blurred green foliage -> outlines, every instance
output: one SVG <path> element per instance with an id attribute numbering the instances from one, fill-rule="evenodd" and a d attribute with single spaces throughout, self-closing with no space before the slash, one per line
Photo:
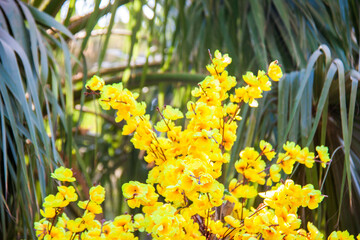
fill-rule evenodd
<path id="1" fill-rule="evenodd" d="M 360 223 L 357 215 L 360 211 L 360 124 L 358 83 L 359 79 L 360 3 L 355 0 L 335 1 L 331 0 L 311 1 L 289 0 L 232 0 L 212 1 L 158 0 L 148 1 L 138 0 L 92 1 L 92 6 L 87 13 L 83 0 L 42 0 L 24 1 L 2 0 L 0 4 L 0 157 L 1 161 L 0 172 L 1 183 L 0 226 L 2 239 L 34 238 L 32 223 L 38 216 L 43 197 L 55 187 L 47 182 L 54 166 L 63 164 L 74 169 L 80 186 L 77 190 L 83 198 L 87 197 L 88 187 L 95 183 L 100 183 L 107 188 L 106 219 L 128 210 L 119 191 L 123 183 L 135 179 L 145 181 L 147 167 L 142 159 L 144 153 L 134 150 L 128 138 L 120 136 L 121 126 L 109 112 L 102 112 L 93 97 L 85 95 L 84 82 L 94 74 L 102 76 L 108 83 L 123 81 L 127 87 L 140 93 L 140 97 L 148 103 L 148 112 L 157 120 L 156 107 L 168 103 L 185 110 L 185 103 L 190 97 L 191 86 L 202 80 L 206 73 L 205 66 L 209 62 L 208 49 L 228 53 L 233 59 L 229 72 L 239 78 L 248 70 L 264 69 L 271 60 L 278 59 L 287 74 L 275 90 L 264 96 L 258 109 L 243 108 L 237 143 L 228 168 L 224 169 L 225 183 L 235 174 L 232 165 L 243 147 L 257 145 L 260 139 L 266 139 L 279 148 L 287 140 L 297 141 L 302 147 L 326 144 L 333 153 L 333 161 L 328 171 L 315 168 L 306 171 L 299 167 L 293 177 L 300 183 L 311 182 L 329 196 L 315 214 L 303 213 L 304 219 L 316 221 L 318 227 L 328 233 L 338 228 L 355 233 L 360 232 Z M 79 214 L 75 211 L 68 214 Z"/>

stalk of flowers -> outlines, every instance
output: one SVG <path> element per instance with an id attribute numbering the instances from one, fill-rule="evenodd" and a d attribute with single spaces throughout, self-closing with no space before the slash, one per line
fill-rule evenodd
<path id="1" fill-rule="evenodd" d="M 324 196 L 310 184 L 303 186 L 298 185 L 289 179 L 281 183 L 281 171 L 290 175 L 296 162 L 311 168 L 315 161 L 326 167 L 330 160 L 327 147 L 322 146 L 316 147 L 317 154 L 299 146 L 292 142 L 287 142 L 283 147 L 284 152 L 276 154 L 271 144 L 264 141 L 260 142 L 259 151 L 249 147 L 241 151 L 234 167 L 238 173 L 238 178 L 232 179 L 227 189 L 217 180 L 222 174 L 222 164 L 229 162 L 231 149 L 236 139 L 237 122 L 242 119 L 239 115 L 242 104 L 248 104 L 252 107 L 258 107 L 257 99 L 261 98 L 263 92 L 271 89 L 270 79 L 277 81 L 283 76 L 277 61 L 272 62 L 266 72 L 258 71 L 257 75 L 249 72 L 242 76 L 246 86 L 235 88 L 234 95 L 227 92 L 237 85 L 235 77 L 229 76 L 225 68 L 231 63 L 231 59 L 227 54 L 223 55 L 216 50 L 207 68 L 211 75 L 207 77 L 192 91 L 192 96 L 199 98 L 194 102 L 188 102 L 185 114 L 170 105 L 158 110 L 162 119 L 153 126 L 149 121 L 150 117 L 146 113 L 146 103 L 136 101 L 138 95 L 124 88 L 121 83 L 109 85 L 105 85 L 103 80 L 95 75 L 87 84 L 87 89 L 100 94 L 99 102 L 103 109 L 116 109 L 116 122 L 124 120 L 126 124 L 121 133 L 125 135 L 132 134 L 132 142 L 136 148 L 146 151 L 145 161 L 154 165 L 148 175 L 146 184 L 134 181 L 124 184 L 122 190 L 130 208 L 142 207 L 143 214 L 138 214 L 134 216 L 122 215 L 111 221 L 99 223 L 92 216 L 74 219 L 79 229 L 66 227 L 70 220 L 60 218 L 65 224 L 61 231 L 72 239 L 125 239 L 135 239 L 133 231 L 146 231 L 155 239 L 320 239 L 324 237 L 312 223 L 307 223 L 307 230 L 301 228 L 301 221 L 297 213 L 299 207 L 317 208 Z M 96 214 L 101 202 L 91 197 L 88 201 L 80 202 L 79 206 L 92 214 Z M 247 207 L 248 200 L 258 195 L 265 199 L 257 208 Z M 345 232 L 333 232 L 328 239 L 355 239 Z M 276 183 L 269 191 L 258 193 L 256 186 L 265 184 L 269 187 Z M 187 117 L 186 129 L 176 125 L 176 120 Z M 51 235 L 52 231 L 47 231 L 37 237 L 41 239 Z M 166 202 L 157 201 L 160 194 Z"/>
<path id="2" fill-rule="evenodd" d="M 240 120 L 239 114 L 242 103 L 249 103 L 253 108 L 257 106 L 257 99 L 262 97 L 261 92 L 270 90 L 271 83 L 268 76 L 277 82 L 282 76 L 281 70 L 276 61 L 270 64 L 268 71 L 259 71 L 257 76 L 249 72 L 243 77 L 248 86 L 235 89 L 235 94 L 230 96 L 230 103 L 224 103 L 229 97 L 228 91 L 237 84 L 235 77 L 229 76 L 225 68 L 231 63 L 231 59 L 227 54 L 223 55 L 217 50 L 211 64 L 206 67 L 212 75 L 207 77 L 192 91 L 192 95 L 200 98 L 195 102 L 188 102 L 188 111 L 185 115 L 189 121 L 186 129 L 182 130 L 180 126 L 175 125 L 175 120 L 185 117 L 180 111 L 169 106 L 164 107 L 160 112 L 162 119 L 153 128 L 150 123 L 148 115 L 144 115 L 146 104 L 136 102 L 136 96 L 122 87 L 121 83 L 108 86 L 100 78 L 95 77 L 87 84 L 87 88 L 93 91 L 100 90 L 101 96 L 99 100 L 101 106 L 105 109 L 113 108 L 118 111 L 116 121 L 126 120 L 126 124 L 123 130 L 124 135 L 133 133 L 132 141 L 135 147 L 146 152 L 145 162 L 156 164 L 149 174 L 147 183 L 155 185 L 159 193 L 164 196 L 166 201 L 171 202 L 177 207 L 185 206 L 189 201 L 196 205 L 200 198 L 207 198 L 211 202 L 209 206 L 216 207 L 222 204 L 224 186 L 218 182 L 217 178 L 221 175 L 222 164 L 229 161 L 229 155 L 226 151 L 230 151 L 236 139 L 237 120 Z M 197 211 L 201 216 L 205 216 L 208 207 L 206 204 Z M 157 136 L 154 130 L 167 133 L 165 137 Z"/>
<path id="3" fill-rule="evenodd" d="M 248 199 L 257 196 L 256 184 L 269 184 L 279 182 L 281 169 L 287 174 L 291 174 L 296 161 L 311 168 L 315 161 L 320 161 L 324 168 L 329 160 L 326 146 L 317 147 L 319 159 L 306 148 L 302 149 L 294 143 L 289 142 L 284 145 L 285 153 L 278 153 L 276 163 L 267 168 L 263 156 L 271 161 L 276 155 L 270 144 L 263 141 L 260 144 L 261 154 L 249 147 L 240 153 L 240 160 L 236 162 L 235 167 L 241 177 L 232 180 L 229 186 L 230 197 L 224 195 L 225 187 L 217 180 L 221 175 L 222 164 L 229 161 L 229 152 L 236 139 L 237 121 L 241 119 L 239 115 L 242 105 L 246 103 L 253 107 L 258 107 L 257 99 L 261 98 L 263 92 L 271 90 L 271 83 L 269 77 L 276 82 L 283 76 L 277 61 L 271 63 L 267 71 L 258 71 L 257 76 L 249 71 L 242 77 L 247 85 L 235 89 L 235 94 L 231 94 L 229 99 L 228 91 L 237 85 L 235 77 L 229 76 L 225 68 L 231 63 L 231 59 L 227 54 L 223 55 L 216 50 L 214 56 L 207 68 L 211 75 L 207 77 L 192 91 L 192 95 L 198 98 L 196 102 L 188 102 L 186 116 L 188 123 L 185 129 L 175 125 L 175 121 L 184 116 L 180 111 L 169 106 L 165 106 L 160 113 L 162 119 L 152 128 L 147 115 L 141 117 L 136 114 L 132 114 L 126 107 L 130 105 L 138 105 L 144 107 L 140 112 L 145 113 L 145 103 L 137 103 L 134 97 L 125 89 L 111 95 L 107 95 L 107 90 L 100 90 L 100 104 L 117 110 L 117 120 L 125 119 L 127 123 L 123 130 L 123 134 L 133 133 L 132 141 L 135 147 L 148 152 L 144 160 L 149 163 L 154 163 L 155 167 L 149 173 L 147 183 L 156 187 L 158 193 L 164 197 L 166 202 L 178 209 L 178 213 L 182 215 L 190 215 L 194 222 L 198 224 L 200 233 L 207 238 L 215 237 L 220 238 L 249 235 L 262 236 L 263 232 L 254 232 L 245 228 L 245 220 L 249 216 L 261 216 L 260 211 L 268 213 L 270 207 L 264 203 L 264 207 L 254 211 L 249 210 L 244 207 Z M 216 210 L 225 207 L 226 201 L 231 201 L 235 206 L 234 211 L 241 212 L 237 220 L 243 223 L 237 228 L 231 230 L 222 216 L 216 216 Z M 303 191 L 295 194 L 306 194 L 310 196 L 300 202 L 303 207 L 308 206 L 313 210 L 323 198 L 319 191 L 313 189 L 312 185 L 307 185 Z M 132 202 L 136 200 L 138 208 L 141 201 L 145 202 L 146 190 L 142 193 L 129 193 L 123 188 L 124 196 L 129 195 L 129 206 L 134 207 Z M 269 225 L 281 236 L 297 234 L 293 231 L 287 231 L 279 222 L 280 218 Z M 104 85 L 96 78 L 88 83 L 87 87 L 93 91 L 92 85 Z M 283 215 L 296 214 L 297 208 L 287 209 L 290 213 L 275 209 L 274 213 L 280 211 Z M 165 137 L 156 135 L 155 131 L 166 133 Z M 130 96 L 125 102 L 123 95 Z M 298 223 L 293 230 L 300 228 Z M 152 232 L 150 228 L 146 228 L 148 232 Z M 156 233 L 153 237 L 159 237 Z M 110 87 L 105 84 L 104 88 Z M 138 184 L 133 181 L 132 185 Z"/>
<path id="4" fill-rule="evenodd" d="M 40 212 L 44 218 L 34 224 L 34 225 L 38 239 L 49 239 L 56 238 L 60 239 L 65 237 L 65 233 L 60 226 L 63 220 L 62 216 L 66 217 L 66 215 L 63 211 L 65 207 L 69 205 L 70 202 L 76 201 L 78 197 L 73 186 L 68 187 L 65 185 L 67 182 L 71 182 L 75 181 L 72 171 L 63 167 L 57 168 L 54 173 L 50 176 L 65 184 L 57 187 L 58 191 L 56 195 L 50 194 L 44 199 L 43 208 Z"/>

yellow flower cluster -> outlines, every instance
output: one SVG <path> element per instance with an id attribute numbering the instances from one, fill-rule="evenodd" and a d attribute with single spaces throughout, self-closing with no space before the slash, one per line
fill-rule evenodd
<path id="1" fill-rule="evenodd" d="M 129 183 L 125 183 L 122 187 L 123 194 L 126 199 L 128 204 L 131 208 L 140 207 L 140 205 L 147 206 L 152 206 L 156 203 L 158 198 L 158 194 L 155 193 L 155 189 L 152 185 L 144 184 L 134 181 L 130 181 Z"/>
<path id="2" fill-rule="evenodd" d="M 188 239 L 192 240 L 221 239 L 289 239 L 309 240 L 323 239 L 323 235 L 311 222 L 307 223 L 307 230 L 300 228 L 301 221 L 297 213 L 299 207 L 317 208 L 324 196 L 310 184 L 302 187 L 289 180 L 281 183 L 281 170 L 290 175 L 296 162 L 312 168 L 314 162 L 320 162 L 324 168 L 330 160 L 327 147 L 321 146 L 316 148 L 316 154 L 289 141 L 283 145 L 284 153 L 276 153 L 270 143 L 261 140 L 259 150 L 249 147 L 240 152 L 239 159 L 234 165 L 239 177 L 231 180 L 227 190 L 220 180 L 223 164 L 229 162 L 230 158 L 229 152 L 236 140 L 237 121 L 242 119 L 239 115 L 242 104 L 247 103 L 252 107 L 257 107 L 263 92 L 272 89 L 270 80 L 277 81 L 283 76 L 277 61 L 272 62 L 266 72 L 260 70 L 256 76 L 251 71 L 242 76 L 246 85 L 235 89 L 234 94 L 229 95 L 229 91 L 238 84 L 235 77 L 229 75 L 225 69 L 232 61 L 228 55 L 215 51 L 214 56 L 207 68 L 211 75 L 205 78 L 191 93 L 198 101 L 188 102 L 186 114 L 170 106 L 158 110 L 162 119 L 153 126 L 150 121 L 150 116 L 146 114 L 146 103 L 136 101 L 138 95 L 131 92 L 119 84 L 106 85 L 102 79 L 96 76 L 87 83 L 86 88 L 100 94 L 99 104 L 106 110 L 111 108 L 116 110 L 116 121 L 127 121 L 121 133 L 127 135 L 132 134 L 131 140 L 135 147 L 146 152 L 144 160 L 154 166 L 149 172 L 146 184 L 134 181 L 123 184 L 122 191 L 130 208 L 142 208 L 142 213 L 134 215 L 120 215 L 112 221 L 95 221 L 95 215 L 102 212 L 100 204 L 104 201 L 105 191 L 101 186 L 90 188 L 90 199 L 86 201 L 79 201 L 78 206 L 84 210 L 83 216 L 70 221 L 63 211 L 70 202 L 78 200 L 74 187 L 60 186 L 58 194 L 48 196 L 45 200 L 41 214 L 45 217 L 35 224 L 38 239 L 136 239 L 134 231 L 147 232 L 154 239 Z M 51 176 L 60 181 L 73 181 L 72 173 L 70 169 L 59 168 Z M 255 209 L 246 207 L 249 199 L 259 195 L 265 200 Z M 354 239 L 344 232 L 334 232 L 328 239 Z M 270 185 L 277 183 L 271 190 L 258 194 L 257 185 Z M 176 125 L 176 120 L 184 117 L 188 120 L 185 128 Z M 165 202 L 158 201 L 160 195 Z M 274 164 L 270 164 L 274 158 Z"/>
<path id="3" fill-rule="evenodd" d="M 133 235 L 134 230 L 140 229 L 141 223 L 143 220 L 142 214 L 133 218 L 131 215 L 122 215 L 115 218 L 114 221 L 99 221 L 95 219 L 96 215 L 102 213 L 102 207 L 100 206 L 105 199 L 105 190 L 102 186 L 98 185 L 90 188 L 89 193 L 89 200 L 85 201 L 78 201 L 77 206 L 84 210 L 82 216 L 75 219 L 70 219 L 63 210 L 72 202 L 77 201 L 78 197 L 73 186 L 65 186 L 66 183 L 75 181 L 71 169 L 60 167 L 51 174 L 51 177 L 63 183 L 58 188 L 58 193 L 55 195 L 49 194 L 44 200 L 43 206 L 44 210 L 40 210 L 41 214 L 44 218 L 39 221 L 34 223 L 37 239 L 52 240 L 61 240 L 65 239 L 74 240 L 87 239 L 91 240 L 114 239 L 138 239 Z"/>

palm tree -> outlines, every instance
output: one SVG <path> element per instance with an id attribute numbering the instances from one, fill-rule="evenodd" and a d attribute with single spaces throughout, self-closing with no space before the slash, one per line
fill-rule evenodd
<path id="1" fill-rule="evenodd" d="M 243 147 L 257 144 L 261 138 L 278 145 L 278 150 L 286 140 L 294 140 L 303 146 L 328 145 L 333 155 L 332 165 L 324 171 L 316 168 L 309 170 L 298 168 L 294 176 L 298 182 L 311 182 L 321 188 L 328 197 L 317 213 L 303 215 L 317 221 L 317 226 L 329 232 L 337 228 L 346 229 L 353 233 L 360 232 L 360 224 L 357 219 L 360 196 L 359 168 L 360 164 L 359 140 L 360 132 L 358 102 L 360 21 L 359 16 L 360 3 L 355 0 L 340 1 L 258 0 L 190 1 L 180 0 L 128 1 L 124 0 L 114 1 L 103 7 L 100 0 L 94 1 L 94 10 L 83 16 L 76 16 L 76 1 L 38 0 L 30 2 L 5 0 L 0 2 L 0 83 L 1 167 L 1 193 L 0 222 L 3 239 L 35 237 L 32 227 L 33 218 L 37 218 L 40 201 L 55 187 L 46 183 L 54 166 L 64 164 L 73 168 L 77 174 L 84 193 L 93 181 L 99 181 L 113 190 L 107 208 L 111 207 L 117 213 L 124 208 L 119 193 L 120 185 L 136 175 L 142 179 L 146 168 L 139 159 L 141 155 L 132 149 L 127 139 L 121 139 L 113 132 L 120 127 L 115 124 L 112 116 L 97 111 L 84 95 L 84 82 L 95 73 L 105 78 L 107 82 L 124 81 L 128 87 L 142 92 L 144 87 L 151 91 L 141 96 L 146 101 L 159 100 L 152 105 L 174 104 L 183 109 L 190 92 L 190 86 L 203 79 L 204 67 L 209 61 L 208 49 L 226 51 L 234 60 L 229 71 L 240 79 L 246 70 L 265 69 L 269 60 L 278 59 L 287 73 L 274 92 L 265 96 L 258 109 L 242 109 L 243 120 L 238 129 L 238 141 L 232 156 L 232 163 Z M 100 126 L 95 135 L 82 128 L 85 114 L 96 115 Z M 116 11 L 121 8 L 129 12 L 130 18 L 127 24 L 116 23 Z M 107 51 L 115 46 L 124 54 L 114 59 L 124 63 L 120 66 L 115 66 Z M 98 21 L 103 16 L 109 16 L 108 25 L 97 35 Z M 114 180 L 115 172 L 120 169 L 130 169 Z M 224 170 L 227 175 L 225 182 L 235 174 L 230 168 Z M 61 24 L 54 20 L 60 18 L 60 9 L 65 13 Z M 93 63 L 88 52 L 95 52 Z M 146 8 L 153 16 L 144 14 Z M 128 31 L 118 32 L 120 26 Z M 135 62 L 141 57 L 145 58 L 143 62 Z M 69 44 L 76 47 L 69 51 Z M 117 45 L 120 38 L 122 45 Z"/>

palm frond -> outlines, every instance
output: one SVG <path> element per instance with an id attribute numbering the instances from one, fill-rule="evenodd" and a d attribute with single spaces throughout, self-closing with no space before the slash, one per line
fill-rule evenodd
<path id="1" fill-rule="evenodd" d="M 0 82 L 1 102 L 1 157 L 3 163 L 0 168 L 1 174 L 1 202 L 0 206 L 2 239 L 6 239 L 35 237 L 33 229 L 33 220 L 37 216 L 41 200 L 52 187 L 47 184 L 49 173 L 55 165 L 62 164 L 62 159 L 55 146 L 56 138 L 56 126 L 67 128 L 65 122 L 58 122 L 58 118 L 62 119 L 66 118 L 66 114 L 59 105 L 59 90 L 62 86 L 58 73 L 59 66 L 51 55 L 52 47 L 47 40 L 50 35 L 45 31 L 50 28 L 56 29 L 69 37 L 73 37 L 68 30 L 48 15 L 20 1 L 1 1 L 0 7 L 3 19 L 0 31 L 0 66 L 1 78 Z M 65 43 L 61 48 L 65 55 L 69 55 L 69 51 Z M 71 80 L 71 70 L 67 77 Z M 70 86 L 69 91 L 73 92 Z"/>

